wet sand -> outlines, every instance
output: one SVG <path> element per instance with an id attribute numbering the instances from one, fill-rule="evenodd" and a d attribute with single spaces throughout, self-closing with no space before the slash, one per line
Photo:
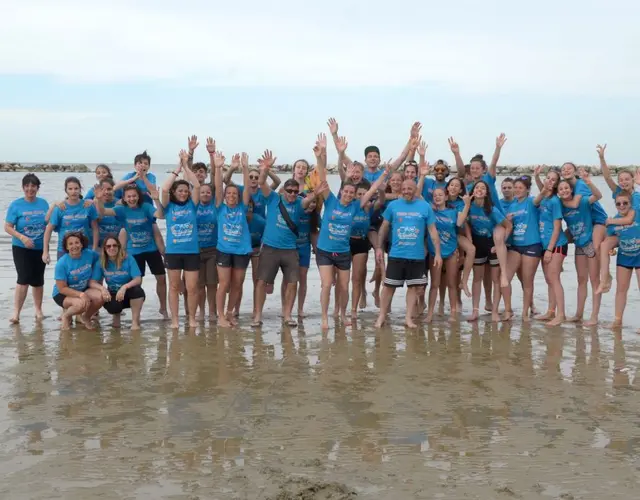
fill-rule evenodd
<path id="1" fill-rule="evenodd" d="M 19 327 L 7 326 L 15 281 L 8 236 L 0 237 L 0 276 L 4 313 L 0 314 L 0 498 L 15 499 L 264 499 L 275 500 L 447 498 L 453 499 L 636 498 L 640 480 L 640 402 L 636 372 L 640 359 L 638 293 L 634 282 L 622 331 L 568 325 L 550 330 L 539 323 L 505 325 L 449 323 L 446 317 L 412 331 L 403 329 L 404 293 L 397 293 L 390 328 L 373 330 L 376 312 L 369 295 L 369 305 L 354 328 L 332 327 L 324 336 L 319 329 L 319 278 L 312 265 L 306 309 L 310 316 L 296 329 L 281 325 L 278 296 L 268 296 L 263 329 L 250 330 L 250 302 L 243 307 L 239 329 L 229 330 L 206 324 L 196 330 L 173 333 L 158 317 L 153 278 L 144 280 L 149 299 L 143 310 L 143 331 L 130 333 L 128 314 L 121 331 L 110 329 L 110 318 L 102 312 L 100 330 L 91 332 L 78 328 L 62 334 L 55 316 L 59 311 L 50 298 L 53 266 L 48 266 L 44 323 L 36 326 L 29 298 Z M 564 279 L 570 313 L 575 302 L 575 270 L 568 259 Z M 43 189 L 44 198 L 54 199 L 64 175 L 42 175 L 44 183 L 56 178 L 56 189 Z M 540 310 L 547 304 L 541 271 L 536 284 L 536 304 Z M 612 292 L 603 299 L 602 323 L 612 320 Z M 522 297 L 516 290 L 513 303 L 518 311 Z M 244 297 L 251 297 L 249 271 Z M 11 197 L 1 201 L 2 216 Z"/>

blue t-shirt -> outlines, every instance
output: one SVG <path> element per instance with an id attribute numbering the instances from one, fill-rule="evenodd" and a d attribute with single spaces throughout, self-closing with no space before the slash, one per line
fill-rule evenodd
<path id="1" fill-rule="evenodd" d="M 380 169 L 371 172 L 367 166 L 364 171 L 363 178 L 373 184 L 379 177 L 383 174 L 384 170 Z"/>
<path id="2" fill-rule="evenodd" d="M 199 245 L 201 249 L 208 248 L 215 248 L 217 244 L 217 220 L 218 212 L 214 201 L 212 200 L 209 204 L 204 205 L 200 203 L 197 208 L 197 215 L 198 237 Z"/>
<path id="3" fill-rule="evenodd" d="M 167 229 L 166 246 L 166 254 L 199 254 L 197 214 L 197 207 L 190 198 L 185 204 L 177 204 L 171 201 L 164 209 Z"/>
<path id="4" fill-rule="evenodd" d="M 105 238 L 110 234 L 114 235 L 118 235 L 123 226 L 122 222 L 114 216 L 106 216 L 99 219 L 98 218 L 99 239 L 99 247 L 102 247 Z M 113 209 L 117 203 L 115 202 L 104 203 L 104 207 Z"/>
<path id="5" fill-rule="evenodd" d="M 140 178 L 135 181 L 136 186 L 139 188 L 143 195 L 143 200 L 144 202 L 152 204 L 153 200 L 150 195 L 146 185 Z M 146 175 L 149 183 L 155 186 L 157 185 L 156 178 L 154 174 L 148 171 Z M 130 172 L 125 175 L 121 180 L 128 180 L 132 178 L 136 175 L 136 172 Z M 117 190 L 114 196 L 119 199 L 123 197 L 123 190 Z"/>
<path id="6" fill-rule="evenodd" d="M 293 223 L 298 227 L 301 213 L 304 211 L 302 205 L 302 199 L 298 196 L 293 203 L 289 203 L 279 194 L 274 191 L 272 191 L 266 200 L 267 210 L 266 225 L 270 228 L 263 236 L 263 244 L 274 248 L 295 250 L 297 237 L 288 226 L 281 213 L 279 206 L 281 200 Z"/>
<path id="7" fill-rule="evenodd" d="M 544 248 L 548 248 L 554 229 L 554 222 L 558 220 L 562 221 L 563 217 L 562 212 L 562 203 L 556 195 L 542 199 L 538 210 L 539 214 L 539 230 L 541 242 Z M 556 247 L 566 245 L 568 241 L 564 232 L 562 229 L 556 243 Z"/>
<path id="8" fill-rule="evenodd" d="M 256 193 L 251 194 L 251 198 L 254 204 L 253 212 L 259 215 L 264 218 L 266 218 L 266 211 L 267 201 L 263 194 L 261 189 L 259 187 Z M 239 197 L 241 202 L 243 196 L 244 186 L 240 185 L 236 185 L 239 191 Z"/>
<path id="9" fill-rule="evenodd" d="M 87 249 L 83 249 L 79 258 L 75 259 L 65 253 L 56 263 L 54 274 L 54 279 L 66 282 L 68 287 L 80 292 L 87 290 L 89 286 L 89 282 L 92 278 L 94 265 L 96 262 L 95 257 L 96 253 Z M 56 284 L 54 284 L 52 297 L 55 297 L 59 292 Z"/>
<path id="10" fill-rule="evenodd" d="M 304 248 L 310 245 L 310 241 L 311 221 L 312 213 L 310 212 L 303 211 L 300 216 L 300 221 L 298 226 L 299 236 L 296 242 L 297 248 Z"/>
<path id="11" fill-rule="evenodd" d="M 356 213 L 353 218 L 353 224 L 351 230 L 351 237 L 354 238 L 363 239 L 367 238 L 368 233 L 371 226 L 371 213 L 373 209 L 373 204 L 371 204 L 367 210 L 363 209 L 359 207 Z"/>
<path id="12" fill-rule="evenodd" d="M 631 202 L 632 208 L 637 212 L 640 208 L 640 192 L 634 190 L 633 194 L 631 196 Z M 614 192 L 612 193 L 612 197 L 615 201 L 615 199 L 620 193 L 622 193 L 622 189 L 618 186 Z"/>
<path id="13" fill-rule="evenodd" d="M 245 255 L 250 254 L 252 250 L 251 243 L 251 235 L 247 221 L 247 207 L 241 202 L 231 209 L 224 201 L 218 208 L 218 243 L 217 248 L 219 252 L 237 255 Z"/>
<path id="14" fill-rule="evenodd" d="M 442 210 L 434 210 L 436 228 L 440 239 L 440 243 L 441 255 L 443 259 L 450 257 L 456 250 L 458 245 L 457 238 L 457 220 L 459 212 L 455 209 L 449 208 Z M 430 235 L 427 232 L 427 244 L 429 253 L 435 256 L 435 247 Z"/>
<path id="15" fill-rule="evenodd" d="M 251 236 L 251 248 L 257 248 L 261 246 L 266 222 L 265 218 L 258 214 L 253 214 L 248 224 L 249 229 Z"/>
<path id="16" fill-rule="evenodd" d="M 117 218 L 123 225 L 127 233 L 127 253 L 131 255 L 136 255 L 142 253 L 157 251 L 157 247 L 153 233 L 153 225 L 155 221 L 155 210 L 154 206 L 148 203 L 143 203 L 141 207 L 131 208 L 126 205 L 115 205 L 114 210 Z"/>
<path id="17" fill-rule="evenodd" d="M 87 208 L 84 207 L 84 203 L 81 199 L 77 205 L 70 205 L 65 201 L 66 208 L 63 212 L 56 205 L 50 218 L 50 222 L 58 233 L 58 251 L 63 251 L 62 245 L 64 236 L 67 232 L 78 231 L 82 233 L 88 238 L 90 248 L 93 243 L 93 237 L 91 225 L 93 221 L 97 220 L 98 216 L 95 206 L 92 205 Z"/>
<path id="18" fill-rule="evenodd" d="M 604 225 L 608 216 L 606 212 L 599 201 L 595 203 L 591 204 L 590 211 L 591 209 L 592 223 L 595 224 L 600 224 Z M 588 185 L 581 179 L 577 179 L 574 188 L 574 195 L 580 195 L 584 198 L 589 198 L 592 194 L 592 192 Z"/>
<path id="19" fill-rule="evenodd" d="M 609 236 L 617 236 L 619 239 L 619 244 L 617 262 L 618 265 L 629 265 L 635 267 L 638 257 L 640 257 L 640 212 L 636 211 L 634 222 L 630 225 L 623 226 L 621 225 L 611 225 L 607 226 L 607 232 Z M 614 218 L 618 219 L 622 217 L 617 213 Z"/>
<path id="20" fill-rule="evenodd" d="M 318 248 L 326 252 L 333 253 L 345 253 L 350 252 L 350 243 L 351 229 L 354 217 L 360 207 L 360 200 L 354 200 L 346 206 L 342 205 L 334 194 L 330 192 L 327 198 L 324 202 L 324 208 L 318 242 Z"/>
<path id="21" fill-rule="evenodd" d="M 83 198 L 86 200 L 93 200 L 95 197 L 94 187 L 91 187 L 84 196 Z"/>
<path id="22" fill-rule="evenodd" d="M 9 206 L 5 219 L 6 222 L 12 224 L 17 231 L 31 239 L 34 244 L 34 249 L 42 250 L 43 246 L 43 238 L 46 227 L 46 223 L 45 218 L 49 208 L 48 202 L 41 198 L 36 197 L 33 202 L 29 202 L 24 198 L 20 198 L 13 201 Z M 26 246 L 17 238 L 13 236 L 12 241 L 12 245 L 23 248 Z"/>
<path id="23" fill-rule="evenodd" d="M 447 207 L 455 209 L 457 212 L 461 212 L 464 210 L 465 204 L 461 197 L 459 197 L 454 200 L 448 200 L 447 203 Z"/>
<path id="24" fill-rule="evenodd" d="M 472 202 L 470 206 L 469 214 L 468 218 L 471 226 L 471 230 L 473 235 L 479 236 L 487 238 L 493 237 L 493 231 L 495 227 L 503 222 L 505 218 L 503 213 L 494 205 L 490 214 L 486 213 L 483 206 L 480 206 Z"/>
<path id="25" fill-rule="evenodd" d="M 496 177 L 491 176 L 487 171 L 482 175 L 481 180 L 484 181 L 489 187 L 489 192 L 493 204 L 496 209 L 504 214 L 502 207 L 500 203 L 500 198 L 497 191 L 496 186 Z M 472 181 L 466 185 L 466 192 L 471 195 L 475 183 L 476 182 Z"/>
<path id="26" fill-rule="evenodd" d="M 439 182 L 432 178 L 425 178 L 423 185 L 422 196 L 427 202 L 431 203 L 433 200 L 433 191 L 438 188 L 445 189 L 445 195 L 446 193 L 446 189 L 447 181 Z"/>
<path id="27" fill-rule="evenodd" d="M 499 199 L 501 211 L 505 214 L 507 214 L 511 205 L 515 202 L 515 198 L 514 198 L 510 200 L 507 200 L 504 198 Z"/>
<path id="28" fill-rule="evenodd" d="M 99 262 L 94 266 L 92 279 L 99 282 L 104 278 L 106 285 L 110 292 L 116 293 L 122 286 L 128 283 L 133 279 L 142 276 L 136 261 L 132 256 L 127 255 L 121 264 L 120 269 L 116 268 L 116 264 L 112 261 L 108 261 L 104 269 Z"/>
<path id="29" fill-rule="evenodd" d="M 572 236 L 576 247 L 583 247 L 592 241 L 593 223 L 591 209 L 588 196 L 582 196 L 579 206 L 575 209 L 562 206 L 563 217 Z"/>
<path id="30" fill-rule="evenodd" d="M 512 238 L 513 245 L 518 246 L 527 246 L 541 243 L 539 228 L 538 210 L 534 203 L 532 197 L 528 197 L 521 201 L 514 199 L 508 208 L 508 213 L 512 215 L 511 221 L 513 225 Z"/>
<path id="31" fill-rule="evenodd" d="M 388 256 L 395 258 L 417 260 L 423 260 L 425 256 L 425 243 L 426 228 L 436 222 L 432 208 L 425 200 L 419 199 L 408 202 L 402 197 L 389 204 L 382 217 L 389 222 L 391 234 L 391 248 Z"/>

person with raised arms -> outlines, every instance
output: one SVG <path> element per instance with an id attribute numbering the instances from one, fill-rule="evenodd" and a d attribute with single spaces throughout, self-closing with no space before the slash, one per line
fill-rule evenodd
<path id="1" fill-rule="evenodd" d="M 417 186 L 413 180 L 404 180 L 402 184 L 402 197 L 390 203 L 383 214 L 384 220 L 378 233 L 379 241 L 375 256 L 378 261 L 383 261 L 383 248 L 388 234 L 391 232 L 391 245 L 380 303 L 380 311 L 375 326 L 379 329 L 385 322 L 396 289 L 407 284 L 405 325 L 410 328 L 415 328 L 414 317 L 417 301 L 417 287 L 426 286 L 425 265 L 426 250 L 425 245 L 426 233 L 431 237 L 434 249 L 433 264 L 436 268 L 442 266 L 440 240 L 433 211 L 425 200 L 417 197 Z"/>
<path id="2" fill-rule="evenodd" d="M 117 236 L 112 234 L 106 237 L 103 243 L 99 261 L 94 267 L 90 287 L 100 292 L 104 301 L 103 308 L 113 316 L 112 328 L 121 328 L 121 314 L 124 309 L 132 309 L 132 321 L 131 330 L 140 330 L 140 316 L 145 297 L 144 291 L 140 286 L 142 282 L 141 274 L 135 259 L 127 254 Z M 105 285 L 101 285 L 104 279 Z"/>
<path id="3" fill-rule="evenodd" d="M 143 202 L 153 204 L 153 193 L 157 191 L 157 186 L 156 176 L 150 172 L 151 158 L 145 150 L 144 152 L 136 155 L 134 159 L 134 171 L 126 174 L 121 180 L 114 185 L 115 197 L 119 199 L 123 197 L 123 188 L 131 184 L 135 184 L 139 189 L 143 196 Z"/>
<path id="4" fill-rule="evenodd" d="M 585 168 L 579 171 L 580 177 L 580 183 L 584 183 L 585 187 L 580 191 L 593 193 L 589 195 L 581 195 L 574 191 L 574 187 L 579 183 L 564 179 L 558 183 L 558 196 L 561 201 L 563 216 L 570 234 L 575 245 L 575 265 L 578 278 L 577 307 L 575 316 L 567 320 L 571 322 L 581 322 L 583 315 L 588 293 L 587 286 L 590 281 L 593 294 L 592 301 L 592 311 L 590 319 L 583 324 L 587 326 L 593 326 L 597 325 L 602 295 L 595 293 L 600 283 L 598 255 L 596 251 L 594 240 L 594 222 L 592 214 L 597 213 L 592 207 L 601 199 L 602 194 L 592 181 Z M 568 174 L 564 165 L 562 173 L 563 177 Z M 601 223 L 606 224 L 606 217 Z"/>
<path id="5" fill-rule="evenodd" d="M 4 228 L 6 233 L 12 237 L 12 254 L 17 276 L 16 288 L 14 295 L 14 310 L 9 323 L 16 324 L 20 322 L 20 316 L 30 286 L 32 291 L 36 320 L 41 320 L 43 316 L 42 308 L 44 279 L 46 265 L 42 258 L 44 233 L 47 223 L 45 219 L 49 209 L 49 205 L 47 201 L 37 196 L 41 183 L 39 179 L 35 174 L 29 173 L 22 178 L 22 188 L 25 196 L 12 201 L 6 213 Z"/>
<path id="6" fill-rule="evenodd" d="M 534 204 L 539 207 L 539 229 L 541 241 L 544 250 L 542 262 L 543 271 L 548 288 L 548 307 L 546 313 L 535 318 L 541 320 L 549 320 L 547 326 L 556 326 L 562 324 L 566 319 L 564 291 L 561 279 L 563 263 L 568 253 L 568 241 L 562 227 L 562 205 L 557 195 L 557 190 L 561 175 L 555 170 L 548 170 L 539 195 L 534 200 Z M 535 171 L 536 182 L 538 181 L 542 167 L 537 167 Z"/>
<path id="7" fill-rule="evenodd" d="M 218 316 L 218 326 L 223 327 L 229 327 L 237 324 L 233 311 L 240 297 L 251 253 L 251 236 L 247 219 L 247 211 L 251 196 L 250 190 L 244 189 L 241 198 L 239 188 L 235 185 L 229 185 L 223 186 L 222 171 L 225 161 L 224 155 L 220 152 L 215 151 L 212 138 L 207 138 L 207 150 L 210 155 L 210 163 L 215 167 L 215 200 L 218 211 L 218 234 L 217 257 L 218 285 L 216 300 Z M 242 153 L 241 160 L 245 185 L 249 184 L 249 172 L 248 157 L 247 153 Z M 229 308 L 225 311 L 225 302 Z M 226 300 L 227 292 L 230 297 Z"/>
<path id="8" fill-rule="evenodd" d="M 93 275 L 94 267 L 97 263 L 94 252 L 88 249 L 88 239 L 81 231 L 67 231 L 62 239 L 62 246 L 65 252 L 56 264 L 54 274 L 55 283 L 53 289 L 52 295 L 54 302 L 64 310 L 61 319 L 61 329 L 66 330 L 70 328 L 72 318 L 77 315 L 81 315 L 81 321 L 88 330 L 92 328 L 91 319 L 104 303 L 103 294 L 98 290 L 90 287 L 90 281 Z"/>
<path id="9" fill-rule="evenodd" d="M 215 321 L 217 316 L 216 302 L 217 276 L 216 256 L 217 252 L 217 209 L 213 195 L 214 187 L 210 184 L 200 184 L 200 202 L 197 208 L 198 237 L 200 249 L 200 254 L 198 320 L 203 322 L 205 318 L 205 305 L 208 305 L 209 322 Z"/>
<path id="10" fill-rule="evenodd" d="M 103 180 L 110 179 L 113 181 L 113 175 L 110 168 L 104 164 L 100 164 L 96 166 L 95 171 L 96 180 L 98 185 L 102 183 Z M 93 200 L 95 196 L 94 195 L 94 187 L 92 186 L 87 192 L 83 199 L 88 200 Z"/>
<path id="11" fill-rule="evenodd" d="M 261 256 L 257 271 L 258 279 L 256 287 L 256 296 L 257 302 L 251 327 L 262 327 L 262 317 L 266 296 L 266 286 L 273 287 L 278 270 L 282 271 L 283 281 L 287 283 L 284 300 L 283 319 L 286 324 L 292 327 L 297 326 L 297 322 L 291 317 L 297 291 L 297 284 L 299 277 L 299 260 L 297 244 L 301 214 L 311 203 L 315 197 L 315 193 L 309 193 L 303 200 L 299 196 L 300 190 L 298 182 L 293 179 L 288 179 L 284 185 L 284 193 L 280 194 L 270 188 L 267 179 L 271 169 L 276 161 L 271 150 L 265 150 L 259 161 L 260 169 L 260 176 L 259 183 L 266 205 L 266 226 L 270 230 L 263 236 Z"/>
<path id="12" fill-rule="evenodd" d="M 98 228 L 99 234 L 98 253 L 103 244 L 105 238 L 109 235 L 114 234 L 118 235 L 123 227 L 122 222 L 118 220 L 115 215 L 111 216 L 103 215 L 98 214 Z M 98 186 L 102 191 L 102 200 L 104 207 L 113 209 L 117 202 L 114 197 L 114 182 L 112 178 L 108 177 L 98 182 Z M 95 199 L 95 187 L 92 187 L 92 199 Z"/>

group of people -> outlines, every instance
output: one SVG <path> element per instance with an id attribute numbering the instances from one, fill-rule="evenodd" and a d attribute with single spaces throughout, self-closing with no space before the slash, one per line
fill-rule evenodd
<path id="1" fill-rule="evenodd" d="M 161 314 L 176 329 L 179 325 L 179 300 L 183 296 L 189 328 L 208 318 L 224 328 L 237 325 L 246 271 L 251 264 L 253 280 L 252 327 L 261 327 L 266 298 L 273 292 L 276 276 L 282 272 L 280 309 L 284 323 L 294 327 L 303 316 L 312 254 L 320 273 L 322 329 L 328 328 L 331 288 L 335 288 L 335 316 L 346 326 L 357 318 L 359 308 L 366 305 L 367 264 L 371 250 L 375 253 L 373 298 L 379 309 L 377 328 L 385 323 L 396 288 L 407 286 L 405 324 L 411 328 L 422 313 L 431 322 L 440 296 L 439 313 L 443 313 L 448 297 L 451 321 L 458 321 L 464 295 L 471 298 L 473 310 L 467 321 L 478 321 L 482 289 L 492 322 L 512 319 L 512 281 L 516 275 L 523 289 L 522 319 L 529 320 L 534 314 L 534 278 L 540 263 L 548 286 L 548 311 L 536 317 L 551 325 L 582 321 L 591 283 L 591 315 L 583 324 L 597 325 L 601 298 L 611 287 L 610 256 L 617 251 L 615 325 L 621 325 L 632 274 L 640 275 L 640 227 L 638 215 L 640 173 L 622 170 L 614 180 L 605 160 L 605 145 L 597 148 L 602 172 L 614 198 L 617 214 L 610 218 L 599 203 L 602 195 L 586 171 L 567 161 L 559 170 L 537 167 L 534 178 L 540 192 L 533 197 L 530 175 L 502 180 L 500 198 L 496 185 L 496 168 L 507 137 L 499 135 L 489 164 L 478 154 L 465 164 L 455 139 L 448 140 L 457 168 L 452 176 L 447 161 L 427 162 L 427 146 L 420 136 L 421 124 L 414 123 L 400 156 L 382 166 L 378 147 L 366 147 L 363 162 L 351 159 L 335 118 L 327 122 L 338 155 L 339 189 L 333 193 L 327 181 L 327 136 L 319 134 L 314 146 L 315 169 L 305 159 L 294 162 L 292 175 L 283 184 L 273 169 L 276 157 L 267 149 L 253 168 L 246 153 L 234 155 L 225 173 L 226 158 L 211 137 L 205 142 L 210 165 L 192 160 L 199 144 L 196 136 L 188 138 L 188 149 L 180 152 L 178 166 L 159 187 L 150 169 L 151 159 L 145 151 L 134 158 L 134 171 L 115 182 L 108 165 L 96 167 L 97 184 L 83 196 L 81 183 L 75 176 L 65 179 L 65 200 L 50 204 L 37 196 L 41 181 L 33 174 L 26 174 L 22 182 L 24 196 L 10 203 L 4 228 L 12 237 L 12 252 L 18 276 L 11 322 L 17 323 L 30 286 L 37 318 L 41 318 L 45 267 L 50 263 L 51 233 L 59 233 L 52 298 L 62 309 L 62 328 L 69 328 L 75 316 L 89 329 L 101 307 L 113 316 L 113 325 L 118 328 L 123 310 L 131 308 L 132 329 L 139 329 L 145 293 L 141 285 L 147 269 L 154 275 Z M 574 244 L 578 290 L 576 315 L 567 317 L 561 275 L 569 244 Z M 240 169 L 244 184 L 236 184 L 231 177 Z M 157 219 L 166 220 L 166 237 L 157 226 Z M 293 312 L 297 301 L 297 321 Z"/>

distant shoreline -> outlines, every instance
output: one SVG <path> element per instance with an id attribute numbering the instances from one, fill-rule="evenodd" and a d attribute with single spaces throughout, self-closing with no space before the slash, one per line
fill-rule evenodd
<path id="1" fill-rule="evenodd" d="M 27 166 L 20 163 L 2 163 L 0 166 L 0 172 L 67 173 L 88 173 L 94 170 L 85 164 L 36 164 Z M 533 174 L 537 165 L 505 165 L 497 167 L 497 176 L 507 176 Z M 618 171 L 627 170 L 634 171 L 640 167 L 639 165 L 618 166 L 609 165 L 612 174 L 616 175 Z M 578 168 L 585 168 L 591 175 L 598 176 L 602 174 L 600 166 L 590 165 L 578 165 Z M 273 167 L 273 170 L 277 173 L 292 173 L 293 164 L 281 164 Z M 329 165 L 327 168 L 330 173 L 337 173 L 337 165 Z M 560 165 L 547 165 L 545 170 L 552 168 L 560 169 Z M 452 167 L 450 172 L 455 173 L 456 169 Z M 251 165 L 252 168 L 258 168 L 258 165 Z M 224 168 L 227 170 L 228 166 Z"/>

